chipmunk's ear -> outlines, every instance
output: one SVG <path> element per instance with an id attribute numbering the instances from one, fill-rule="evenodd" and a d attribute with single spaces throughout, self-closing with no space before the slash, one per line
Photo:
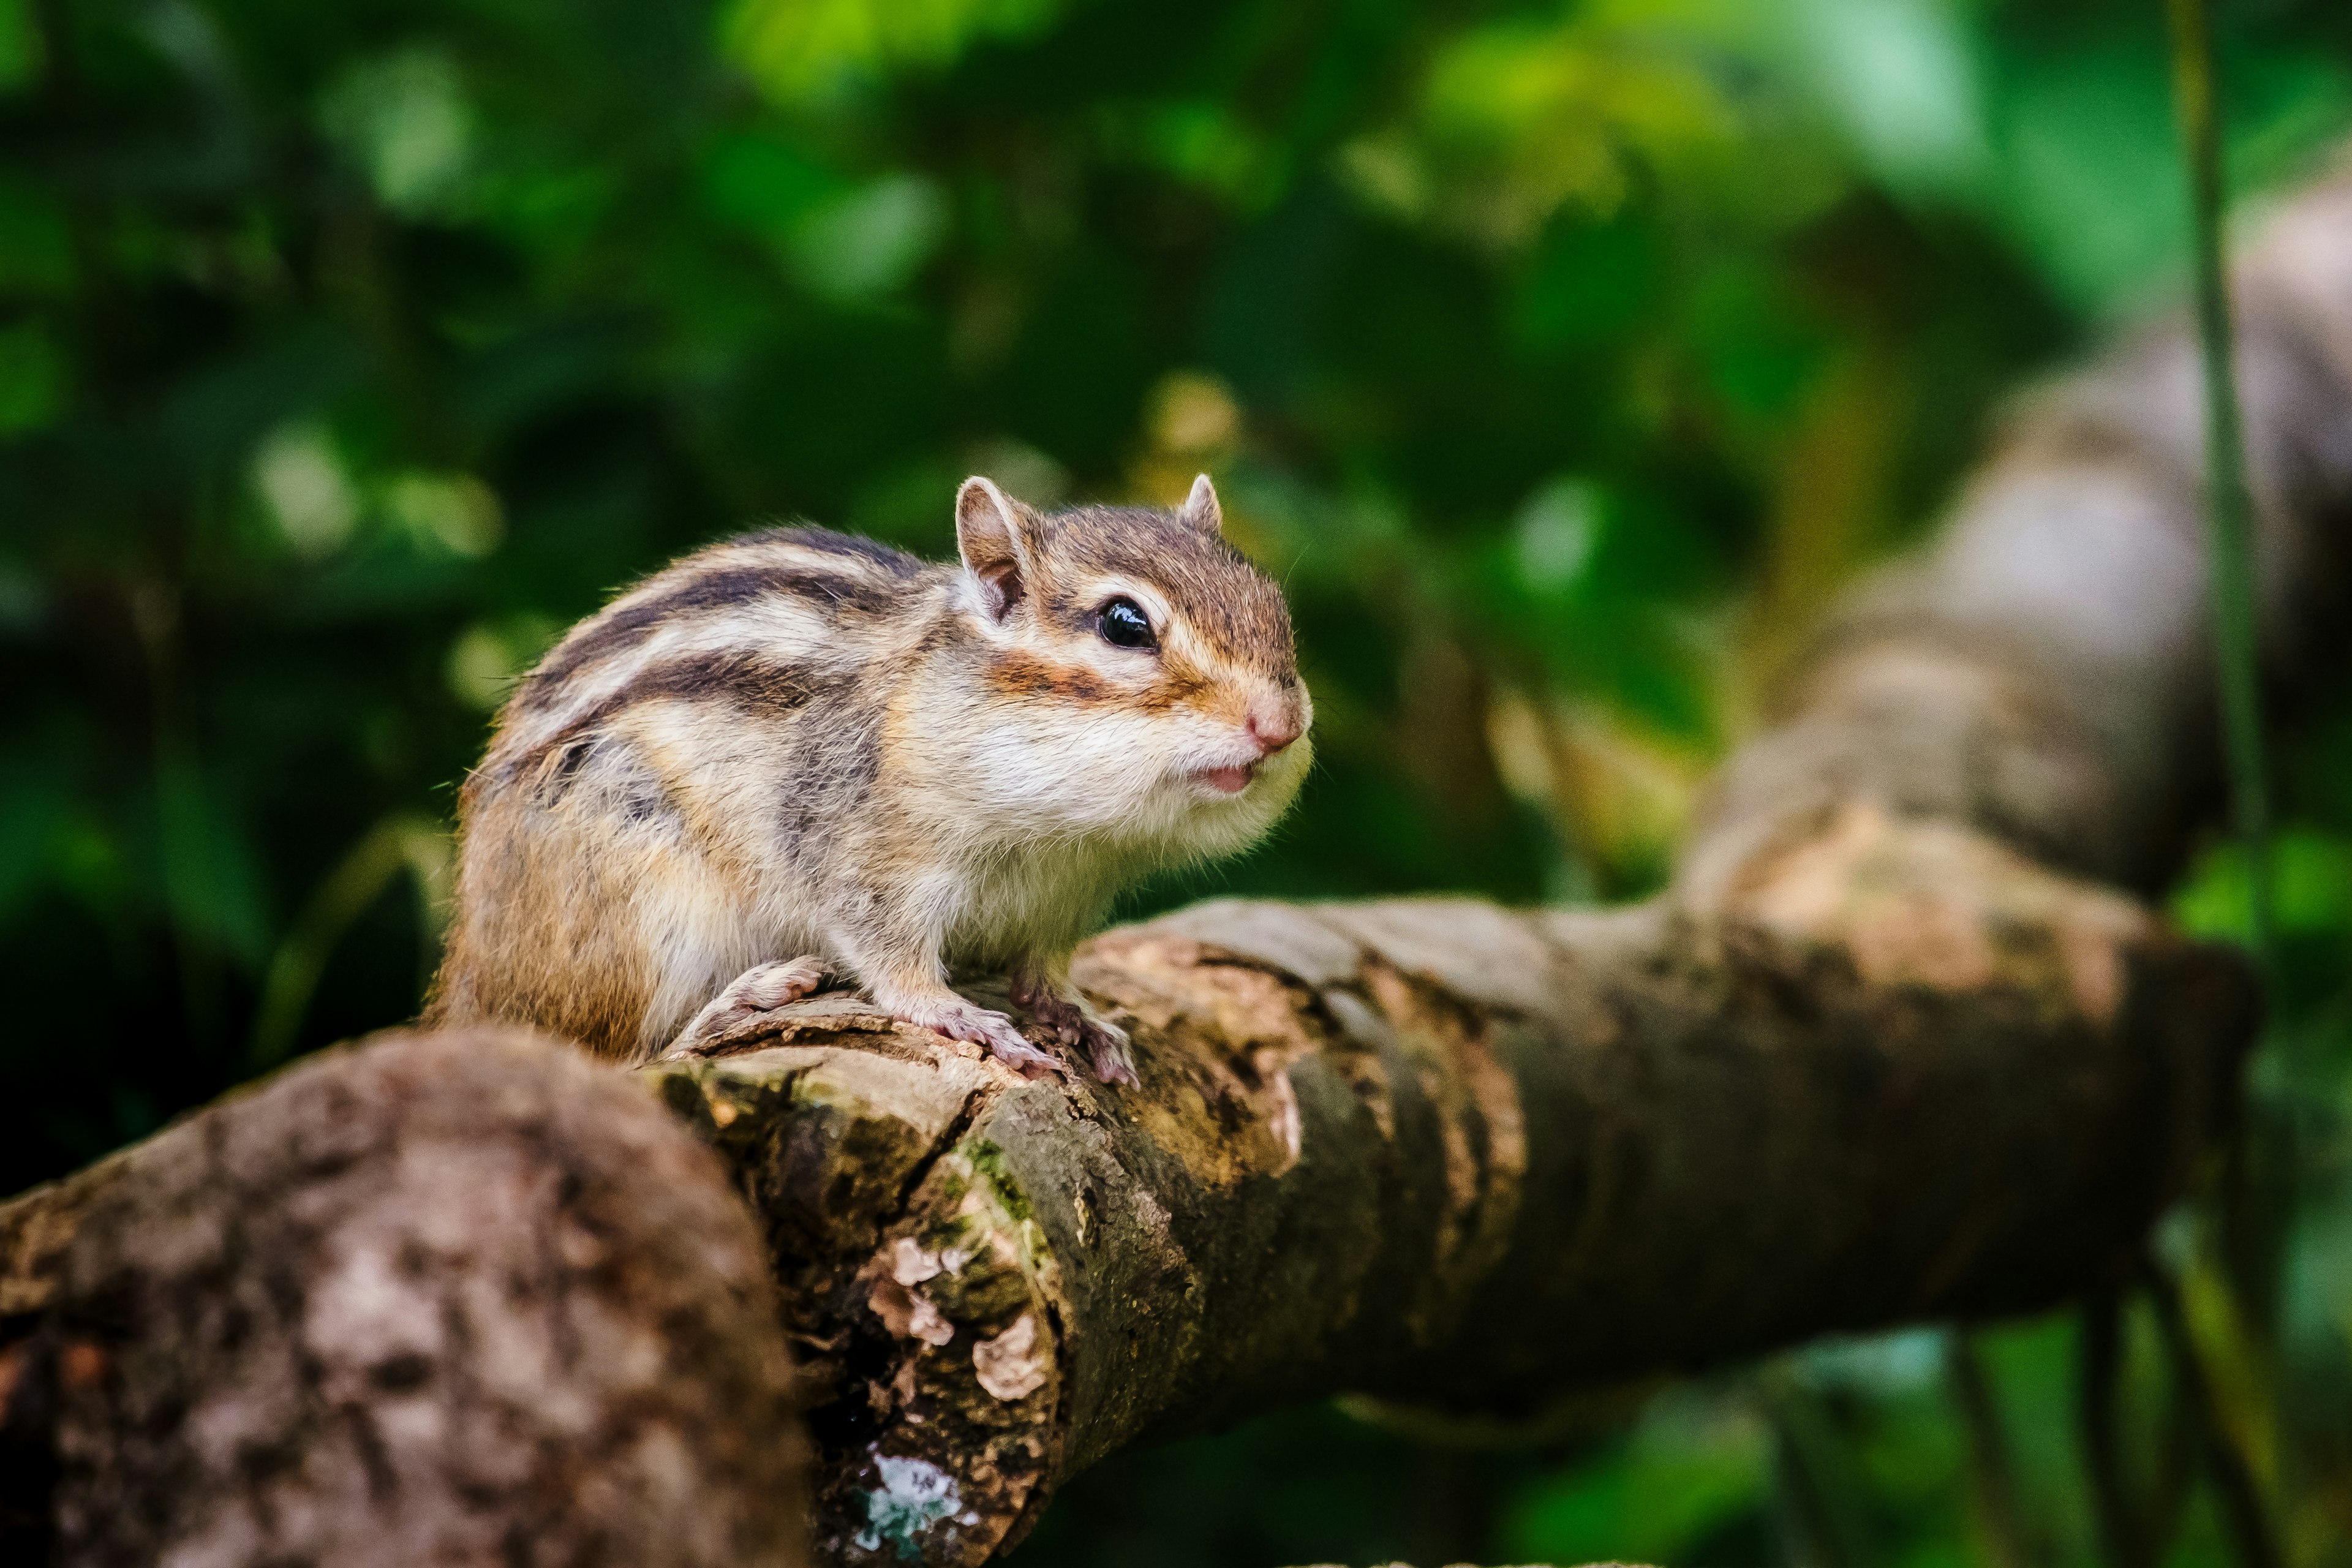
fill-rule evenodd
<path id="1" fill-rule="evenodd" d="M 1177 513 L 1180 518 L 1206 532 L 1216 534 L 1222 531 L 1222 509 L 1213 486 L 1208 475 L 1203 473 L 1197 476 L 1186 500 Z"/>
<path id="2" fill-rule="evenodd" d="M 992 618 L 1003 621 L 1024 594 L 1034 542 L 1027 511 L 986 478 L 975 476 L 965 480 L 957 498 L 957 539 L 961 560 L 981 585 L 984 604 Z"/>

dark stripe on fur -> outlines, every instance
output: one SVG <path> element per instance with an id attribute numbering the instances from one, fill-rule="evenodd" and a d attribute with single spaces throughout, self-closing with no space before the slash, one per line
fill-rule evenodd
<path id="1" fill-rule="evenodd" d="M 794 565 L 761 564 L 723 567 L 688 577 L 667 592 L 592 620 L 561 644 L 523 683 L 516 700 L 519 710 L 542 708 L 563 684 L 590 664 L 642 642 L 659 625 L 673 618 L 741 606 L 775 594 L 824 600 L 835 607 L 876 616 L 887 613 L 904 597 L 893 589 L 849 575 Z"/>
<path id="2" fill-rule="evenodd" d="M 1206 678 L 1185 671 L 1170 668 L 1134 699 L 1136 705 L 1140 711 L 1159 713 L 1169 711 L 1179 706 L 1197 701 L 1213 692 L 1213 682 Z"/>
<path id="3" fill-rule="evenodd" d="M 778 718 L 855 687 L 855 677 L 842 675 L 814 677 L 802 668 L 778 664 L 745 649 L 692 655 L 649 669 L 542 742 L 499 766 L 508 776 L 533 772 L 551 754 L 588 740 L 628 709 L 652 701 L 680 700 L 722 703 L 755 717 Z"/>
<path id="4" fill-rule="evenodd" d="M 751 650 L 731 649 L 691 655 L 650 668 L 601 707 L 617 708 L 652 700 L 718 699 L 759 716 L 780 716 L 793 712 L 824 693 L 855 683 L 847 677 L 815 678 L 803 668 L 774 662 Z"/>
<path id="5" fill-rule="evenodd" d="M 1003 655 L 991 662 L 986 676 L 989 684 L 1001 693 L 1019 697 L 1049 697 L 1075 702 L 1097 702 L 1114 696 L 1113 689 L 1091 672 L 1078 667 L 1053 664 L 1021 650 Z"/>

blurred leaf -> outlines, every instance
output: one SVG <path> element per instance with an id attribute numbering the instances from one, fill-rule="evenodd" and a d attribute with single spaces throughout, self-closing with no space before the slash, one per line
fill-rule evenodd
<path id="1" fill-rule="evenodd" d="M 755 232 L 783 239 L 796 221 L 816 205 L 843 193 L 848 181 L 803 150 L 773 136 L 744 133 L 716 140 L 703 155 L 702 184 L 711 209 L 724 219 Z"/>
<path id="2" fill-rule="evenodd" d="M 765 238 L 800 281 L 823 297 L 850 301 L 887 292 L 907 283 L 945 232 L 946 205 L 938 185 L 925 177 L 903 172 L 860 183 L 853 181 L 798 147 L 769 136 L 741 134 L 717 143 L 703 163 L 705 200 L 723 217 Z"/>
<path id="3" fill-rule="evenodd" d="M 71 291 L 75 268 L 65 212 L 52 193 L 31 183 L 0 175 L 0 292 L 35 296 L 57 296 Z"/>
<path id="4" fill-rule="evenodd" d="M 170 760 L 158 769 L 156 787 L 163 891 L 176 929 L 235 959 L 249 970 L 258 970 L 267 954 L 268 921 L 263 908 L 260 879 L 250 839 L 226 809 L 213 784 L 184 760 Z"/>
<path id="5" fill-rule="evenodd" d="M 68 394 L 68 367 L 42 321 L 34 318 L 0 331 L 0 437 L 14 436 L 45 427 L 60 413 Z"/>
<path id="6" fill-rule="evenodd" d="M 936 184 L 921 176 L 901 174 L 875 180 L 815 206 L 793 226 L 786 245 L 800 279 L 820 295 L 846 300 L 883 294 L 905 285 L 931 253 L 945 227 L 946 204 Z"/>
<path id="7" fill-rule="evenodd" d="M 2184 267 L 2188 235 L 2185 185 L 2178 160 L 2168 72 L 2152 14 L 2144 25 L 2094 36 L 2068 49 L 2013 54 L 1994 75 L 2000 173 L 1991 189 L 1992 210 L 2064 296 L 2085 310 L 2112 314 Z M 2261 173 L 2278 177 L 2352 121 L 2352 66 L 2343 58 L 2242 47 L 2227 51 L 2228 161 L 2242 176 Z"/>
<path id="8" fill-rule="evenodd" d="M 334 81 L 321 100 L 321 124 L 364 172 L 379 198 L 397 212 L 421 216 L 446 208 L 459 195 L 472 153 L 474 121 L 455 62 L 439 50 L 418 46 L 352 66 Z"/>
<path id="9" fill-rule="evenodd" d="M 1972 191 L 1985 176 L 1990 153 L 1977 58 L 1978 47 L 1958 0 L 1786 0 L 1799 68 L 1857 150 L 1864 165 L 1897 192 L 1913 195 L 1938 195 Z"/>
<path id="10" fill-rule="evenodd" d="M 39 79 L 45 62 L 43 42 L 35 22 L 32 0 L 0 0 L 0 95 L 20 90 Z"/>
<path id="11" fill-rule="evenodd" d="M 260 1072 L 275 1068 L 290 1053 L 333 948 L 403 869 L 416 878 L 418 897 L 429 906 L 437 899 L 449 856 L 447 835 L 434 822 L 397 811 L 371 827 L 331 868 L 280 941 L 269 964 L 247 1051 L 248 1071 Z"/>
<path id="12" fill-rule="evenodd" d="M 0 921 L 15 918 L 49 871 L 52 853 L 68 829 L 71 800 L 61 781 L 12 769 L 0 776 Z"/>
<path id="13" fill-rule="evenodd" d="M 1657 234 L 1647 224 L 1631 218 L 1608 224 L 1559 220 L 1549 226 L 1520 283 L 1514 321 L 1524 342 L 1549 349 L 1608 342 L 1636 326 L 1661 294 L 1663 256 Z"/>
<path id="14" fill-rule="evenodd" d="M 478 623 L 466 629 L 451 646 L 446 665 L 449 689 L 467 706 L 488 713 L 502 703 L 515 683 L 561 636 L 564 626 L 546 617 L 526 613 L 509 616 L 497 623 Z"/>
<path id="15" fill-rule="evenodd" d="M 47 608 L 43 583 L 21 563 L 0 558 L 0 636 L 26 638 L 40 630 Z"/>
<path id="16" fill-rule="evenodd" d="M 1467 32 L 1438 50 L 1426 78 L 1419 116 L 1433 153 L 1471 176 L 1466 184 L 1388 176 L 1385 188 L 1406 199 L 1422 191 L 1455 226 L 1496 244 L 1523 242 L 1563 205 L 1606 217 L 1627 203 L 1639 178 L 1682 173 L 1723 158 L 1737 142 L 1738 126 L 1727 100 L 1691 56 L 1646 37 L 1641 28 L 1579 16 L 1552 26 L 1513 19 Z"/>
<path id="17" fill-rule="evenodd" d="M 1736 416 L 1748 421 L 1776 421 L 1795 408 L 1810 377 L 1822 361 L 1826 345 L 1786 292 L 1787 280 L 1750 260 L 1727 258 L 1710 268 L 1690 292 L 1686 331 L 1712 389 Z"/>
<path id="18" fill-rule="evenodd" d="M 1712 1533 L 1742 1511 L 1759 1510 L 1769 1494 L 1771 1460 L 1769 1430 L 1755 1415 L 1734 1402 L 1698 1400 L 1686 1395 L 1656 1401 L 1618 1451 L 1527 1489 L 1507 1525 L 1507 1554 L 1514 1561 L 1564 1563 L 1603 1561 L 1682 1563 Z"/>
<path id="19" fill-rule="evenodd" d="M 382 489 L 380 504 L 391 525 L 415 542 L 469 559 L 478 559 L 493 552 L 503 540 L 505 528 L 502 510 L 495 493 L 480 479 L 469 474 L 441 474 L 411 469 L 394 477 Z"/>
<path id="20" fill-rule="evenodd" d="M 1049 24 L 1061 9 L 1059 0 L 732 0 L 719 24 L 722 45 L 771 98 L 786 104 L 820 100 L 854 82 L 904 67 L 940 68 L 980 38 L 1031 36 Z"/>
<path id="21" fill-rule="evenodd" d="M 1105 114 L 1101 122 L 1107 152 L 1131 156 L 1244 210 L 1263 210 L 1283 192 L 1288 170 L 1280 146 L 1255 129 L 1227 103 L 1211 99 L 1186 99 Z"/>
<path id="22" fill-rule="evenodd" d="M 1570 590 L 1581 579 L 1596 551 L 1605 521 L 1604 498 L 1599 487 L 1588 480 L 1564 477 L 1539 487 L 1522 506 L 1515 521 L 1517 562 L 1521 578 L 1530 591 L 1541 595 Z"/>
<path id="23" fill-rule="evenodd" d="M 2289 827 L 2277 832 L 2271 848 L 2273 910 L 2281 934 L 2352 933 L 2352 838 L 2303 827 Z M 2233 841 L 2221 841 L 2207 848 L 2173 897 L 2172 914 L 2185 930 L 2200 936 L 2243 942 L 2250 925 L 2251 885 L 2242 848 Z"/>
<path id="24" fill-rule="evenodd" d="M 2005 154 L 1998 210 L 2061 291 L 2085 309 L 2109 309 L 2186 255 L 2187 217 L 2165 64 L 2152 36 L 2132 44 L 2108 44 L 2058 61 L 2021 61 L 2008 71 L 1999 109 Z"/>
<path id="25" fill-rule="evenodd" d="M 1797 1375 L 1809 1384 L 1824 1390 L 1862 1391 L 1883 1397 L 1907 1396 L 1937 1388 L 1943 1375 L 1943 1344 L 1941 1330 L 1922 1328 L 1871 1335 L 1834 1336 L 1819 1341 L 1797 1352 L 1792 1361 Z"/>
<path id="26" fill-rule="evenodd" d="M 332 553 L 350 541 L 359 517 L 359 499 L 329 429 L 314 420 L 283 426 L 263 441 L 253 460 L 253 481 L 280 534 L 298 555 L 314 559 Z"/>
<path id="27" fill-rule="evenodd" d="M 323 323 L 308 321 L 280 331 L 262 331 L 233 353 L 189 370 L 172 385 L 161 416 L 163 444 L 201 470 L 243 464 L 268 432 L 286 422 L 316 419 L 319 410 L 365 374 L 365 362 L 350 336 Z"/>

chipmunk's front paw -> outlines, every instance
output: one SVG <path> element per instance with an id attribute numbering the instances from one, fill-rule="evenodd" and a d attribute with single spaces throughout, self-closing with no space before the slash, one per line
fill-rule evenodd
<path id="1" fill-rule="evenodd" d="M 1089 1009 L 1083 1014 L 1084 1045 L 1097 1079 L 1105 1083 L 1138 1088 L 1141 1087 L 1129 1036 L 1123 1028 L 1094 1015 Z"/>
<path id="2" fill-rule="evenodd" d="M 667 1058 L 691 1055 L 699 1046 L 760 1013 L 784 1006 L 818 990 L 829 973 L 824 959 L 806 955 L 792 959 L 761 963 L 743 973 L 701 1010 L 676 1037 L 664 1054 Z"/>
<path id="3" fill-rule="evenodd" d="M 910 1009 L 898 1015 L 901 1021 L 955 1038 L 988 1045 L 996 1057 L 1031 1079 L 1067 1070 L 1063 1061 L 1033 1045 L 1006 1016 L 959 999 L 949 1003 Z"/>
<path id="4" fill-rule="evenodd" d="M 1100 1082 L 1140 1087 L 1128 1034 L 1120 1027 L 1098 1016 L 1075 991 L 1016 974 L 1013 993 L 1015 1003 L 1028 1011 L 1036 1023 L 1063 1045 L 1082 1051 Z"/>

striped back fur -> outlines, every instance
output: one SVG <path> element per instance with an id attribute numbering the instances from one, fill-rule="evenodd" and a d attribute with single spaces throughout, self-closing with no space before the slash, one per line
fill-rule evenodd
<path id="1" fill-rule="evenodd" d="M 530 1022 L 618 1058 L 643 1058 L 738 973 L 769 960 L 814 952 L 859 980 L 885 1006 L 943 990 L 949 964 L 1055 966 L 1139 874 L 1252 843 L 1287 805 L 1309 761 L 1304 741 L 1255 761 L 1247 787 L 1229 795 L 1201 781 L 1256 755 L 1252 726 L 1308 722 L 1281 594 L 1219 536 L 1212 514 L 1106 507 L 1041 515 L 987 489 L 1004 524 L 996 560 L 937 565 L 869 541 L 809 528 L 778 528 L 711 545 L 646 580 L 573 628 L 514 690 L 460 799 L 462 846 L 456 919 L 427 1017 Z M 1150 616 L 1160 645 L 1147 652 L 1111 645 L 1100 633 L 1104 604 L 1123 596 Z"/>

